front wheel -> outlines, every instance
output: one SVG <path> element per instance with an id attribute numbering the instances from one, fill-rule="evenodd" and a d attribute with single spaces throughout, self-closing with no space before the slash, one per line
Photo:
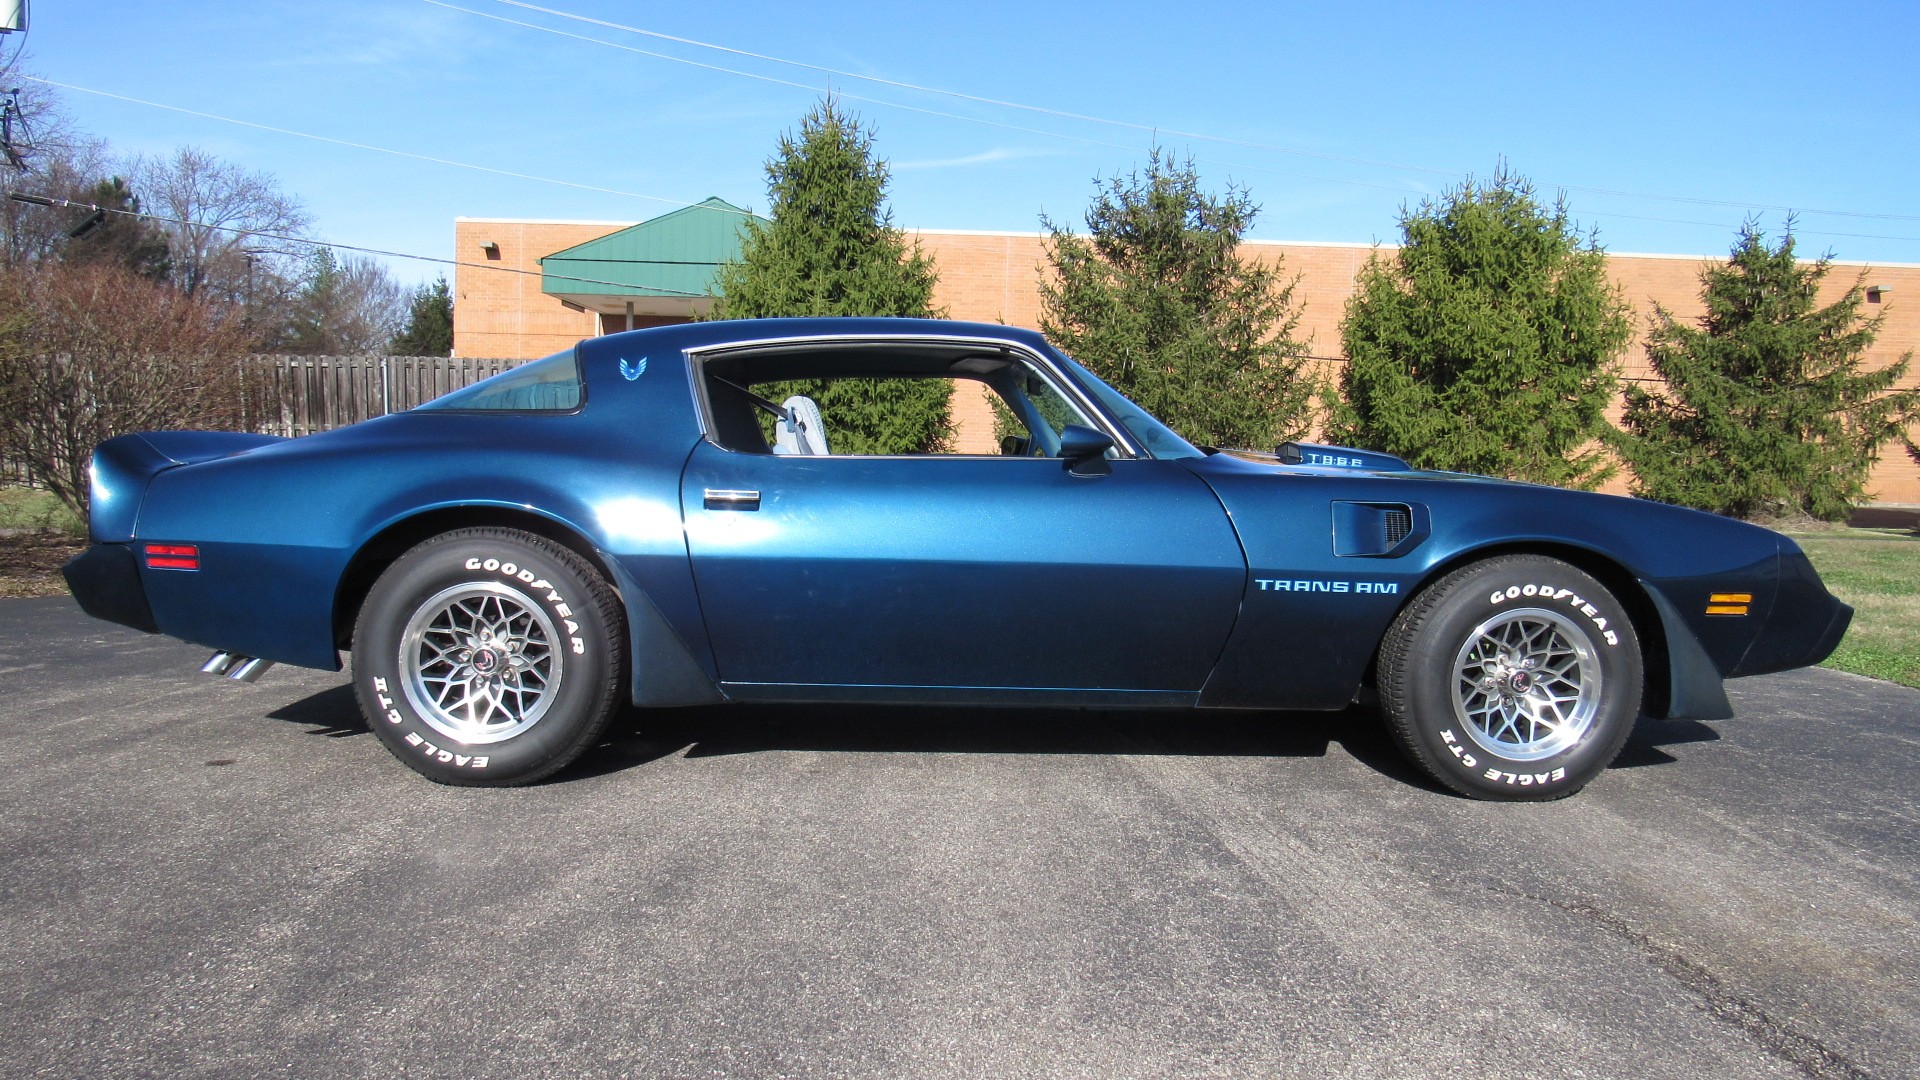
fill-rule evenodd
<path id="1" fill-rule="evenodd" d="M 1543 801 L 1573 794 L 1604 770 L 1617 754 L 1638 715 L 1643 685 L 1643 664 L 1638 640 L 1626 609 L 1598 580 L 1567 564 L 1541 555 L 1496 557 L 1453 572 L 1420 593 L 1394 623 L 1380 649 L 1378 669 L 1382 704 L 1389 726 L 1406 755 L 1446 787 L 1474 798 Z"/>
<path id="2" fill-rule="evenodd" d="M 357 620 L 353 645 L 355 688 L 364 713 L 383 743 L 406 764 L 435 782 L 469 786 L 526 784 L 560 770 L 599 740 L 619 702 L 624 650 L 617 601 L 597 573 L 576 554 L 539 536 L 502 528 L 473 528 L 436 536 L 404 554 L 376 581 Z"/>

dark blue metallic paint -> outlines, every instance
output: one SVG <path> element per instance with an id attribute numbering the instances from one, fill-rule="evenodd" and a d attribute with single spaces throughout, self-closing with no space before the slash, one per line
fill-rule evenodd
<path id="1" fill-rule="evenodd" d="M 697 586 L 723 679 L 732 682 L 1198 691 L 1224 644 L 1244 592 L 1245 564 L 1238 541 L 1211 490 L 1177 462 L 1125 459 L 1100 479 L 1072 475 L 1059 459 L 1006 457 L 779 457 L 733 453 L 703 443 L 693 454 L 682 485 L 682 504 Z M 752 489 L 762 493 L 758 509 L 706 509 L 705 489 Z"/>
<path id="2" fill-rule="evenodd" d="M 1121 447 L 1109 476 L 1070 476 L 1059 460 L 985 457 L 799 459 L 731 453 L 705 440 L 687 354 L 743 342 L 827 338 L 991 341 L 1047 361 L 1094 400 L 1113 400 L 1032 332 L 1010 327 L 901 320 L 767 320 L 646 329 L 580 343 L 584 403 L 568 414 L 418 410 L 296 440 L 202 433 L 129 435 L 98 450 L 92 538 L 105 549 L 141 540 L 198 544 L 199 572 L 139 571 L 147 605 L 93 605 L 103 611 L 149 609 L 163 632 L 225 651 L 332 669 L 360 595 L 396 539 L 478 514 L 513 515 L 574 543 L 606 568 L 626 607 L 637 703 L 672 704 L 732 697 L 778 700 L 1025 700 L 1337 709 L 1352 699 L 1390 622 L 1421 585 L 1478 556 L 1523 549 L 1579 560 L 1643 613 L 1639 630 L 1679 716 L 1722 712 L 1719 678 L 1816 662 L 1831 650 L 1847 618 L 1790 541 L 1749 525 L 1652 503 L 1451 474 L 1288 465 L 1222 454 L 1154 460 L 1102 404 L 1095 407 Z M 1413 511 L 1416 534 L 1389 551 L 1340 555 L 1333 541 L 1337 515 L 1350 532 L 1373 520 L 1342 505 L 1403 504 Z M 759 509 L 707 509 L 706 488 L 758 490 Z M 1751 616 L 1706 617 L 1708 595 L 1752 592 Z"/>

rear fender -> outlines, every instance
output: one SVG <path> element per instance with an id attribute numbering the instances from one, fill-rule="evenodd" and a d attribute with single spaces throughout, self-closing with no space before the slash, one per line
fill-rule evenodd
<path id="1" fill-rule="evenodd" d="M 425 539 L 454 529 L 488 525 L 526 530 L 567 547 L 593 565 L 615 590 L 626 615 L 630 661 L 632 704 L 643 707 L 704 704 L 725 701 L 710 673 L 626 566 L 568 521 L 516 507 L 463 504 L 438 509 L 389 523 L 359 548 L 336 589 L 334 616 L 336 640 L 341 647 L 350 647 L 349 637 L 358 611 L 374 581 L 398 557 Z"/>

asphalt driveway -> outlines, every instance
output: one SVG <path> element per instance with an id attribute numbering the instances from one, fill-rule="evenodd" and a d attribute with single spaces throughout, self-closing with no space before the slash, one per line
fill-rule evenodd
<path id="1" fill-rule="evenodd" d="M 1369 716 L 847 709 L 710 709 L 653 715 L 553 783 L 509 792 L 436 788 L 395 762 L 363 727 L 343 675 L 278 668 L 252 687 L 196 674 L 206 650 L 93 622 L 61 600 L 0 600 L 0 1073 L 11 1076 L 907 1076 L 1913 1077 L 1920 1069 L 1920 692 L 1822 670 L 1734 682 L 1738 720 L 1642 723 L 1617 766 L 1571 801 L 1531 806 L 1476 804 L 1431 789 L 1399 762 Z"/>

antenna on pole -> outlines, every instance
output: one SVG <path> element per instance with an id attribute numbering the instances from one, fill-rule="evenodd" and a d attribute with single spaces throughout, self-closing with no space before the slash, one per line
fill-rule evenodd
<path id="1" fill-rule="evenodd" d="M 32 151 L 26 119 L 19 109 L 18 100 L 19 89 L 7 90 L 0 99 L 0 155 L 4 156 L 5 167 L 24 172 L 27 167 L 26 158 Z"/>
<path id="2" fill-rule="evenodd" d="M 4 156 L 5 167 L 25 172 L 27 154 L 31 152 L 26 122 L 18 103 L 19 88 L 4 91 L 4 97 L 0 97 L 0 155 Z M 28 0 L 0 0 L 0 36 L 17 33 L 24 34 L 28 27 Z M 12 67 L 12 61 L 7 61 L 0 69 L 0 78 Z M 13 59 L 17 60 L 20 54 L 16 49 Z"/>

